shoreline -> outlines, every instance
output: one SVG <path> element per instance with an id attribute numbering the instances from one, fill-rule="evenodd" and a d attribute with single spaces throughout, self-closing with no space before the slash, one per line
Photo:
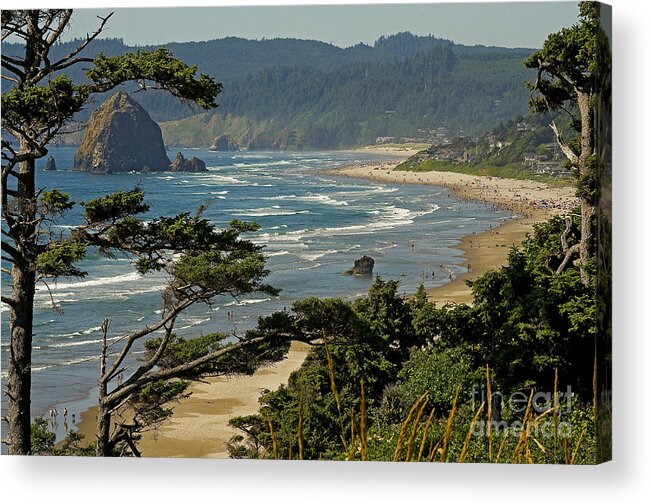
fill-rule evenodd
<path id="1" fill-rule="evenodd" d="M 343 166 L 326 172 L 331 175 L 371 180 L 384 183 L 406 183 L 447 187 L 459 199 L 478 201 L 513 212 L 520 217 L 505 220 L 499 227 L 474 235 L 465 236 L 456 247 L 463 252 L 470 270 L 460 275 L 444 285 L 428 289 L 429 298 L 440 306 L 448 302 L 467 303 L 472 301 L 471 291 L 465 282 L 504 264 L 511 246 L 519 244 L 535 224 L 563 211 L 574 200 L 572 188 L 549 188 L 538 182 L 474 176 L 445 172 L 394 172 L 395 162 Z M 306 344 L 293 343 L 284 361 L 258 370 L 251 376 L 210 378 L 190 386 L 191 396 L 174 405 L 174 415 L 158 430 L 144 433 L 139 445 L 143 457 L 228 458 L 227 441 L 239 431 L 228 426 L 228 420 L 233 417 L 257 413 L 260 391 L 264 389 L 272 390 L 286 383 L 291 373 L 301 366 L 310 348 Z M 95 418 L 97 406 L 81 413 L 76 429 L 89 440 L 93 440 L 96 432 Z M 542 196 L 559 204 L 556 208 L 538 208 Z M 398 157 L 404 158 L 409 154 L 405 152 L 393 152 Z"/>
<path id="2" fill-rule="evenodd" d="M 348 165 L 328 170 L 327 174 L 343 177 L 369 180 L 383 183 L 429 185 L 448 188 L 457 199 L 484 203 L 514 213 L 513 218 L 505 220 L 500 226 L 475 235 L 465 236 L 455 248 L 463 252 L 469 271 L 455 277 L 451 282 L 427 289 L 428 297 L 439 305 L 447 303 L 472 303 L 471 291 L 465 282 L 505 264 L 510 248 L 521 243 L 533 230 L 536 223 L 542 222 L 573 207 L 578 201 L 574 195 L 575 189 L 571 187 L 549 187 L 545 183 L 529 180 L 521 180 L 462 174 L 451 172 L 423 172 L 393 171 L 394 165 L 390 163 Z"/>

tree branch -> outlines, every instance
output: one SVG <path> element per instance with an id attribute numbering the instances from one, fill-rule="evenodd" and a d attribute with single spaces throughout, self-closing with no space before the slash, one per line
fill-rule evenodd
<path id="1" fill-rule="evenodd" d="M 25 79 L 26 75 L 25 73 L 9 62 L 7 58 L 3 55 L 1 61 L 1 67 L 11 72 L 18 77 L 21 81 Z M 4 75 L 2 76 L 6 78 Z"/>
<path id="2" fill-rule="evenodd" d="M 561 150 L 572 164 L 576 166 L 579 162 L 579 158 L 565 142 L 563 141 L 561 132 L 559 130 L 554 121 L 552 121 L 549 125 L 554 133 L 556 141 L 559 146 Z"/>
<path id="3" fill-rule="evenodd" d="M 176 319 L 174 317 L 166 327 L 165 335 L 162 339 L 160 344 L 157 350 L 150 360 L 142 366 L 134 373 L 133 378 L 136 379 L 143 375 L 148 371 L 152 369 L 159 361 L 168 345 L 173 333 L 172 333 Z"/>
<path id="4" fill-rule="evenodd" d="M 567 242 L 567 237 L 568 237 L 571 230 L 572 224 L 572 220 L 569 216 L 565 218 L 565 229 L 561 235 L 560 239 L 562 247 L 563 253 L 567 253 L 569 246 Z"/>
<path id="5" fill-rule="evenodd" d="M 6 304 L 12 307 L 12 308 L 15 307 L 17 303 L 11 298 L 5 296 L 1 296 L 1 301 Z"/>
<path id="6" fill-rule="evenodd" d="M 14 78 L 3 74 L 1 75 L 0 76 L 1 78 L 7 80 L 16 84 L 20 84 L 20 81 L 16 78 Z"/>
<path id="7" fill-rule="evenodd" d="M 268 341 L 272 339 L 278 338 L 277 334 L 272 336 L 262 336 L 238 342 L 205 355 L 188 363 L 182 364 L 172 368 L 164 369 L 151 373 L 133 381 L 129 380 L 122 389 L 112 392 L 109 396 L 110 403 L 116 403 L 149 384 L 155 381 L 179 377 L 190 371 L 191 371 L 202 365 L 217 359 L 225 355 L 234 351 Z"/>
<path id="8" fill-rule="evenodd" d="M 562 273 L 566 268 L 572 258 L 579 253 L 580 249 L 580 243 L 577 243 L 568 249 L 562 262 L 557 269 L 556 274 L 558 275 Z"/>
<path id="9" fill-rule="evenodd" d="M 112 16 L 114 12 L 110 12 L 106 17 L 97 16 L 101 21 L 101 23 L 94 33 L 86 36 L 86 40 L 71 52 L 56 62 L 51 65 L 47 72 L 40 76 L 40 74 L 44 69 L 39 73 L 40 78 L 52 72 L 60 70 L 79 62 L 84 62 L 93 61 L 92 59 L 86 58 L 78 58 L 77 60 L 73 60 L 73 58 L 89 45 L 104 29 L 105 25 Z"/>
<path id="10" fill-rule="evenodd" d="M 72 8 L 63 11 L 63 15 L 56 29 L 52 30 L 52 34 L 47 38 L 46 42 L 48 49 L 57 41 L 69 23 L 73 12 Z M 44 32 L 50 29 L 50 25 L 53 23 L 55 18 L 61 14 L 60 12 L 54 12 L 49 21 L 44 26 Z"/>
<path id="11" fill-rule="evenodd" d="M 194 303 L 194 300 L 188 300 L 174 308 L 167 317 L 163 318 L 162 320 L 151 326 L 147 326 L 141 330 L 131 333 L 128 337 L 125 345 L 109 370 L 104 376 L 100 377 L 100 381 L 108 381 L 120 366 L 130 351 L 132 345 L 139 339 L 158 330 L 167 324 L 181 312 Z"/>
<path id="12" fill-rule="evenodd" d="M 24 261 L 24 256 L 15 248 L 5 241 L 1 241 L 1 247 L 2 251 L 3 251 L 11 256 L 15 262 L 19 262 Z"/>

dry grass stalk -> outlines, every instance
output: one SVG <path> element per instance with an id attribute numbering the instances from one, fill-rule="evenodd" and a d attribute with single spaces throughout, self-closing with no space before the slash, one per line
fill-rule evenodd
<path id="1" fill-rule="evenodd" d="M 441 443 L 442 439 L 440 439 L 435 446 L 431 447 L 428 456 L 428 461 L 433 463 L 435 455 L 438 453 Z"/>
<path id="2" fill-rule="evenodd" d="M 423 395 L 418 398 L 412 406 L 409 411 L 407 417 L 402 426 L 399 435 L 394 455 L 393 462 L 398 461 L 402 450 L 402 443 L 408 427 L 412 419 L 414 414 L 420 405 L 420 404 L 426 397 L 429 391 L 426 391 Z"/>
<path id="3" fill-rule="evenodd" d="M 432 408 L 425 426 L 423 433 L 422 439 L 420 445 L 417 462 L 422 462 L 422 457 L 427 439 L 427 435 L 430 428 L 435 410 L 436 409 Z"/>
<path id="4" fill-rule="evenodd" d="M 355 447 L 356 449 L 355 440 L 356 436 L 355 425 L 354 411 L 352 409 L 349 414 L 350 419 L 351 431 L 351 439 L 349 445 L 347 460 L 354 460 L 355 454 Z"/>
<path id="5" fill-rule="evenodd" d="M 486 374 L 487 396 L 488 405 L 487 412 L 487 431 L 489 454 L 489 462 L 491 462 L 493 457 L 492 454 L 492 396 L 490 376 L 490 370 L 488 364 L 486 366 Z"/>
<path id="6" fill-rule="evenodd" d="M 333 393 L 337 407 L 339 415 L 341 415 L 341 408 L 339 395 L 335 380 L 334 364 L 327 341 L 326 331 L 323 328 L 323 337 L 324 347 L 326 355 L 328 365 L 329 377 L 330 381 L 331 389 Z"/>
<path id="7" fill-rule="evenodd" d="M 366 461 L 368 460 L 367 442 L 367 408 L 365 391 L 364 384 L 363 380 L 360 380 L 361 395 L 360 412 L 360 444 L 361 460 Z"/>
<path id="8" fill-rule="evenodd" d="M 521 432 L 513 454 L 512 462 L 519 462 L 520 458 L 520 453 L 525 447 L 528 443 L 529 431 L 529 418 L 531 414 L 533 394 L 533 390 L 532 388 L 530 395 L 528 403 L 523 419 Z"/>
<path id="9" fill-rule="evenodd" d="M 446 462 L 449 447 L 449 443 L 452 432 L 453 421 L 456 411 L 458 398 L 460 391 L 460 385 L 456 391 L 455 396 L 451 410 L 447 421 L 446 426 L 444 433 L 441 451 L 441 455 L 440 459 L 442 462 Z"/>
<path id="10" fill-rule="evenodd" d="M 468 452 L 470 443 L 475 426 L 485 406 L 485 402 L 482 403 L 474 416 L 467 434 L 462 447 L 461 453 L 458 460 L 460 463 L 464 462 Z M 490 399 L 489 401 L 489 410 L 490 408 Z M 490 458 L 490 452 L 489 455 Z"/>
<path id="11" fill-rule="evenodd" d="M 349 448 L 348 444 L 345 439 L 345 431 L 343 423 L 343 417 L 341 409 L 340 399 L 337 386 L 336 387 L 334 364 L 330 350 L 327 341 L 327 336 L 326 331 L 324 328 L 322 331 L 324 346 L 328 367 L 329 379 L 332 393 L 333 393 L 338 412 L 340 428 L 340 437 L 345 451 L 348 452 Z"/>
<path id="12" fill-rule="evenodd" d="M 570 460 L 570 464 L 574 464 L 578 453 L 580 448 L 581 443 L 586 433 L 586 429 L 584 428 L 581 433 L 577 442 L 571 458 Z"/>
<path id="13" fill-rule="evenodd" d="M 546 453 L 547 451 L 547 450 L 535 437 L 531 437 L 534 442 L 543 453 Z"/>
<path id="14" fill-rule="evenodd" d="M 416 437 L 425 408 L 429 401 L 427 398 L 422 404 L 419 410 L 413 425 L 412 427 L 412 431 L 407 444 L 407 453 L 406 460 L 407 462 L 412 461 L 413 455 L 413 444 Z"/>
<path id="15" fill-rule="evenodd" d="M 499 447 L 498 452 L 495 458 L 494 463 L 499 463 L 499 460 L 503 452 L 508 435 L 508 430 L 509 429 L 505 430 L 504 436 L 501 442 Z"/>
<path id="16" fill-rule="evenodd" d="M 275 459 L 279 461 L 280 457 L 279 449 L 273 426 L 271 419 L 267 416 L 268 425 L 270 430 L 270 434 L 272 438 L 272 444 L 274 456 Z"/>

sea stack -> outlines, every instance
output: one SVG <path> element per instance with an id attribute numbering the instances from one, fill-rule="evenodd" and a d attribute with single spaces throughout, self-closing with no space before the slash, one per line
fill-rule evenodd
<path id="1" fill-rule="evenodd" d="M 127 172 L 131 171 L 148 172 L 169 171 L 170 161 L 166 153 L 160 128 L 151 118 L 144 108 L 124 92 L 120 91 L 106 100 L 101 106 L 94 111 L 85 129 L 81 144 L 75 155 L 73 170 L 100 173 Z"/>
<path id="2" fill-rule="evenodd" d="M 57 169 L 55 159 L 50 155 L 47 160 L 45 166 L 44 171 L 56 171 Z"/>
<path id="3" fill-rule="evenodd" d="M 365 276 L 372 275 L 374 266 L 374 259 L 368 256 L 364 255 L 364 256 L 356 260 L 353 267 L 345 272 L 343 274 L 348 275 Z"/>
<path id="4" fill-rule="evenodd" d="M 194 156 L 189 159 L 186 159 L 181 152 L 177 152 L 176 157 L 170 166 L 170 171 L 175 172 L 206 172 L 207 170 L 206 166 L 204 161 Z"/>

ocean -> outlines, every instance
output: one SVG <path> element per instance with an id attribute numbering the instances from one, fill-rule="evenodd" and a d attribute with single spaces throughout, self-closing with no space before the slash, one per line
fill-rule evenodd
<path id="1" fill-rule="evenodd" d="M 377 162 L 387 157 L 360 152 L 245 152 L 223 153 L 181 148 L 185 157 L 197 156 L 206 162 L 208 173 L 180 173 L 95 175 L 70 171 L 75 148 L 50 148 L 59 171 L 44 172 L 45 158 L 37 162 L 36 187 L 66 191 L 74 201 L 88 200 L 122 189 L 142 186 L 151 209 L 144 219 L 187 211 L 194 212 L 199 205 L 208 204 L 204 216 L 221 228 L 233 219 L 258 222 L 261 230 L 246 236 L 265 247 L 271 274 L 266 281 L 282 291 L 278 298 L 258 294 L 237 299 L 221 297 L 211 306 L 195 306 L 177 320 L 177 334 L 186 338 L 213 332 L 241 332 L 255 326 L 258 317 L 290 307 L 294 301 L 307 297 L 340 297 L 351 300 L 366 294 L 373 278 L 341 275 L 360 257 L 367 254 L 375 259 L 375 274 L 400 281 L 400 291 L 412 294 L 421 282 L 432 288 L 467 270 L 461 251 L 455 248 L 462 237 L 494 227 L 511 215 L 479 203 L 458 200 L 445 188 L 411 185 L 391 185 L 328 175 L 323 171 L 345 164 Z M 126 332 L 155 321 L 161 312 L 161 291 L 167 279 L 159 274 L 140 276 L 127 257 L 108 259 L 92 251 L 79 267 L 88 272 L 87 277 L 48 283 L 51 295 L 43 284 L 38 286 L 35 304 L 33 355 L 32 415 L 45 415 L 52 406 L 78 414 L 95 403 L 101 338 L 100 325 L 105 318 L 111 319 L 110 337 L 113 342 Z M 1 353 L 3 391 L 9 350 L 8 331 L 8 307 L 2 306 Z M 64 233 L 81 220 L 81 208 L 74 209 L 53 230 Z M 129 364 L 134 367 L 143 347 L 139 344 Z M 56 432 L 61 435 L 73 425 L 59 425 Z M 3 273 L 2 288 L 6 291 L 11 283 Z M 52 299 L 63 310 L 60 314 L 52 308 Z M 173 160 L 176 149 L 167 152 Z M 3 415 L 7 404 L 3 397 Z"/>

